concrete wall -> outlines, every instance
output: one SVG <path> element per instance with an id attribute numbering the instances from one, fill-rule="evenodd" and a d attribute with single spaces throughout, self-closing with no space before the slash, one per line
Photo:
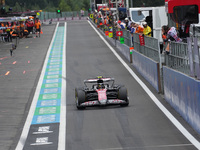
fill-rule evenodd
<path id="1" fill-rule="evenodd" d="M 164 87 L 164 92 L 165 100 L 183 117 L 199 134 L 200 132 L 200 81 L 190 77 L 182 73 L 176 71 L 167 67 L 163 67 Z"/>
<path id="2" fill-rule="evenodd" d="M 132 64 L 145 79 L 155 88 L 157 92 L 160 92 L 161 91 L 160 78 L 159 63 L 152 60 L 145 56 L 141 54 L 136 51 L 133 51 L 133 62 Z"/>

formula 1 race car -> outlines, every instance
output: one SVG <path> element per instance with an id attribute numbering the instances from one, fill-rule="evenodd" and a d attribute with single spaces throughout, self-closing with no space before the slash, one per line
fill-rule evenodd
<path id="1" fill-rule="evenodd" d="M 77 109 L 85 109 L 86 107 L 93 106 L 100 106 L 113 105 L 128 106 L 129 104 L 129 100 L 126 87 L 125 87 L 121 85 L 115 85 L 114 82 L 115 82 L 114 78 L 104 78 L 101 76 L 98 77 L 93 79 L 84 80 L 84 87 L 78 88 L 75 89 L 75 93 L 76 103 Z"/>

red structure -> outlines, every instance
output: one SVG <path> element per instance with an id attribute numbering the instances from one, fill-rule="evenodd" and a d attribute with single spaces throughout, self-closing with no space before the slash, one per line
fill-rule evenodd
<path id="1" fill-rule="evenodd" d="M 189 23 L 187 24 L 195 23 L 199 23 L 200 4 L 200 0 L 165 0 L 165 3 L 167 14 L 168 12 L 173 20 L 174 21 L 179 24 L 184 24 Z"/>
<path id="2" fill-rule="evenodd" d="M 109 8 L 116 8 L 116 7 L 115 3 L 112 3 L 113 0 L 109 0 Z M 124 7 L 124 0 L 121 0 L 121 3 L 118 3 L 118 7 Z"/>
<path id="3" fill-rule="evenodd" d="M 168 13 L 172 13 L 175 11 L 173 9 L 178 6 L 189 6 L 194 5 L 198 6 L 198 11 L 200 14 L 200 1 L 198 0 L 165 0 L 165 2 L 168 6 Z"/>

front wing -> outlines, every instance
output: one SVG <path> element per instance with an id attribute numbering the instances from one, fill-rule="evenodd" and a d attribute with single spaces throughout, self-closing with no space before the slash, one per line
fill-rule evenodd
<path id="1" fill-rule="evenodd" d="M 107 100 L 104 101 L 107 101 L 103 104 L 98 101 L 99 100 L 92 101 L 88 101 L 80 104 L 80 106 L 84 106 L 85 107 L 90 106 L 94 106 L 109 105 L 114 105 L 127 104 L 128 102 L 124 100 L 116 99 L 111 99 Z"/>

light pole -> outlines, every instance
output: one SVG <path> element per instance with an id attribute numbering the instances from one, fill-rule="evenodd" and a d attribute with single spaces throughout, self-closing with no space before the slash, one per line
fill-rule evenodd
<path id="1" fill-rule="evenodd" d="M 116 2 L 116 19 L 118 22 L 118 13 L 119 15 L 118 8 L 118 0 L 114 1 Z"/>
<path id="2" fill-rule="evenodd" d="M 126 0 L 126 8 L 127 16 L 129 16 L 129 0 Z M 133 0 L 131 0 L 131 1 L 132 1 Z"/>
<path id="3" fill-rule="evenodd" d="M 128 11 L 129 8 L 129 0 L 126 0 L 126 7 Z"/>

